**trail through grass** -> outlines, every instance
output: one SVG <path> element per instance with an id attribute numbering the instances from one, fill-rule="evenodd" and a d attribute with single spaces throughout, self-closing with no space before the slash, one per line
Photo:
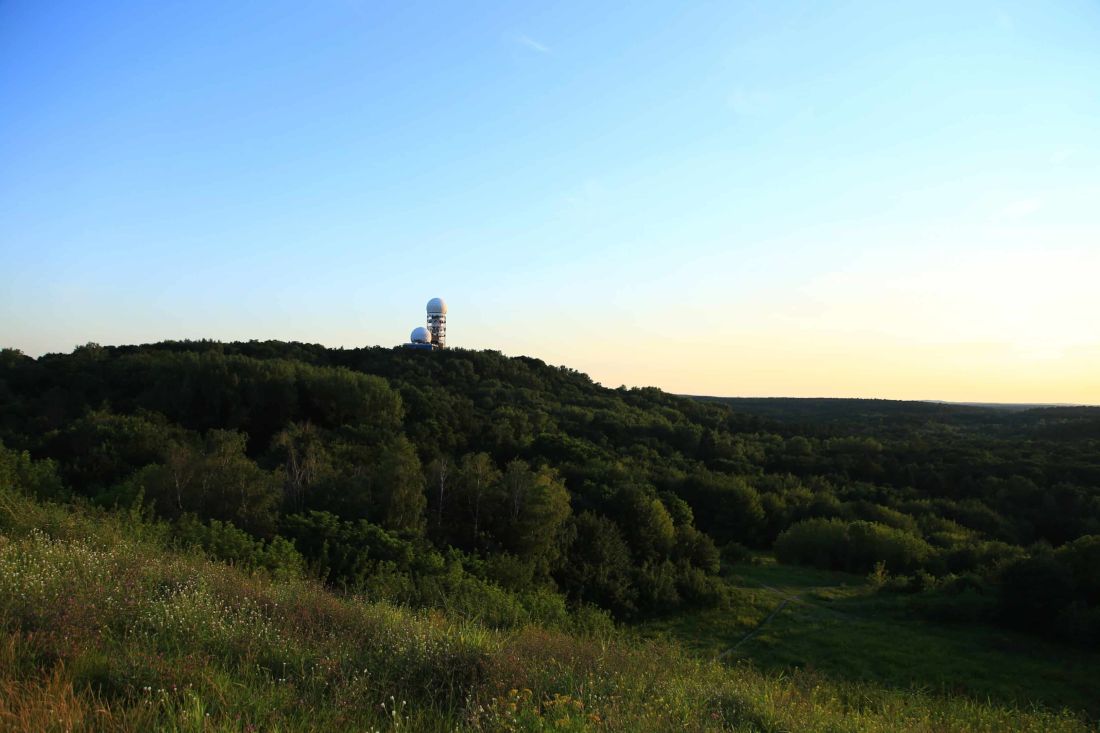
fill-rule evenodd
<path id="1" fill-rule="evenodd" d="M 737 648 L 756 635 L 761 632 L 768 623 L 791 602 L 791 599 L 783 599 L 780 604 L 753 629 L 746 634 L 736 643 L 731 647 L 719 654 L 718 659 L 721 660 L 736 652 Z"/>
<path id="2" fill-rule="evenodd" d="M 880 733 L 888 731 L 1073 733 L 1090 729 L 1079 715 L 840 679 L 810 669 L 777 673 L 754 666 L 720 664 L 667 641 L 584 637 L 533 627 L 496 631 L 434 611 L 417 611 L 332 593 L 305 578 L 276 580 L 184 554 L 141 538 L 141 529 L 120 518 L 34 504 L 0 492 L 0 731 L 328 731 L 332 730 L 503 731 L 736 731 L 746 733 L 841 731 Z M 757 588 L 759 607 L 746 604 L 745 621 L 753 620 L 774 592 Z"/>
<path id="3" fill-rule="evenodd" d="M 767 557 L 759 564 L 737 566 L 727 578 L 736 589 L 734 606 L 728 610 L 706 610 L 646 622 L 638 628 L 644 637 L 674 639 L 702 656 L 732 663 L 749 662 L 761 670 L 784 673 L 794 670 L 812 671 L 838 681 L 882 685 L 902 690 L 916 689 L 935 694 L 1024 705 L 1039 704 L 1055 709 L 1067 707 L 1100 717 L 1100 655 L 985 625 L 932 623 L 915 614 L 909 596 L 874 593 L 861 576 L 779 565 Z"/>

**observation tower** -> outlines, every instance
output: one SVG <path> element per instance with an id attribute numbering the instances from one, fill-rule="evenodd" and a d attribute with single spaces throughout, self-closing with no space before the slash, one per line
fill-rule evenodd
<path id="1" fill-rule="evenodd" d="M 445 349 L 446 341 L 446 321 L 447 305 L 443 299 L 436 297 L 429 301 L 426 308 L 427 314 L 427 327 L 417 327 L 411 333 L 409 342 L 403 345 L 407 348 L 423 350 Z"/>
<path id="2" fill-rule="evenodd" d="M 445 302 L 442 298 L 436 297 L 429 301 L 426 308 L 427 312 L 427 330 L 430 335 L 430 343 L 436 348 L 446 348 L 446 320 L 447 306 Z"/>

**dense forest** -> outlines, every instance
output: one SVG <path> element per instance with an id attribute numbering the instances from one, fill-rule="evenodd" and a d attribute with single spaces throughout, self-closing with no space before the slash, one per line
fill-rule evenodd
<path id="1" fill-rule="evenodd" d="M 1100 408 L 1048 408 L 1008 411 L 982 407 L 870 400 L 728 400 L 674 396 L 655 389 L 606 389 L 579 372 L 529 358 L 463 350 L 333 349 L 303 343 L 202 341 L 119 347 L 86 346 L 33 359 L 11 349 L 0 352 L 0 480 L 35 498 L 134 513 L 161 528 L 169 543 L 272 576 L 307 573 L 334 589 L 468 614 L 499 628 L 527 621 L 587 630 L 695 607 L 720 607 L 728 601 L 723 569 L 771 552 L 781 561 L 870 575 L 883 593 L 924 594 L 939 601 L 926 607 L 954 620 L 986 622 L 1100 646 Z"/>

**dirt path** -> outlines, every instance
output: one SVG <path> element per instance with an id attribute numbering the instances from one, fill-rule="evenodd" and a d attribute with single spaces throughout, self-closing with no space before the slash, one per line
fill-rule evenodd
<path id="1" fill-rule="evenodd" d="M 773 611 L 751 630 L 747 633 L 735 644 L 718 655 L 716 659 L 721 660 L 735 651 L 743 643 L 759 633 L 783 608 L 793 601 L 798 602 L 800 599 L 796 597 L 792 598 L 785 597 Z"/>
<path id="2" fill-rule="evenodd" d="M 833 618 L 835 619 L 849 622 L 853 620 L 851 616 L 844 613 L 807 600 L 798 594 L 792 594 L 781 589 L 766 585 L 761 585 L 760 588 L 776 595 L 782 600 L 770 613 L 733 645 L 720 653 L 715 659 L 720 660 L 724 659 L 735 651 L 743 644 L 761 632 L 770 621 L 781 611 L 790 604 L 796 604 Z"/>
<path id="3" fill-rule="evenodd" d="M 760 587 L 773 593 L 786 600 L 803 606 L 816 612 L 844 621 L 853 621 L 853 617 L 849 614 L 824 605 L 821 601 L 808 600 L 799 594 L 791 595 L 780 589 L 766 585 L 761 585 Z"/>

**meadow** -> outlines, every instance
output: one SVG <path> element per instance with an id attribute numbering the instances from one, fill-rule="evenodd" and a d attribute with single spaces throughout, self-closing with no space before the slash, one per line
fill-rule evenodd
<path id="1" fill-rule="evenodd" d="M 1100 716 L 1097 682 L 1100 678 L 1100 661 L 1095 653 L 986 624 L 930 620 L 923 598 L 902 594 L 880 593 L 865 576 L 782 565 L 769 556 L 758 556 L 756 562 L 733 566 L 726 575 L 736 598 L 729 609 L 703 609 L 640 623 L 635 629 L 641 638 L 673 640 L 703 658 L 720 658 L 732 664 L 748 662 L 756 668 L 782 674 L 794 669 L 819 673 L 833 680 L 872 684 L 903 691 L 915 691 L 1022 706 L 1067 707 Z"/>
<path id="2" fill-rule="evenodd" d="M 629 632 L 580 636 L 533 626 L 490 630 L 473 619 L 454 619 L 438 611 L 417 611 L 362 597 L 337 595 L 305 577 L 274 579 L 262 571 L 249 572 L 160 545 L 140 517 L 45 504 L 4 489 L 0 496 L 0 725 L 4 731 L 516 730 L 943 731 L 1085 731 L 1091 726 L 1082 714 L 865 681 L 846 681 L 813 669 L 770 670 L 750 663 L 709 660 L 675 642 L 639 639 Z"/>

